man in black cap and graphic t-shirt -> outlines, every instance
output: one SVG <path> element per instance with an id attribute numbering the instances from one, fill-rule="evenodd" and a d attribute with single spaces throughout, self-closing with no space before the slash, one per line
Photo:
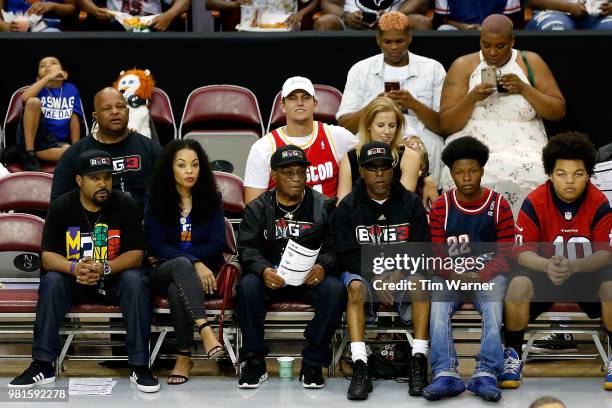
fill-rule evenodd
<path id="1" fill-rule="evenodd" d="M 322 388 L 325 384 L 321 367 L 330 365 L 332 354 L 330 345 L 334 332 L 340 323 L 345 301 L 343 288 L 336 276 L 332 237 L 329 228 L 329 216 L 335 206 L 333 201 L 306 185 L 306 167 L 310 165 L 303 150 L 294 145 L 285 145 L 277 149 L 270 158 L 271 175 L 276 187 L 264 193 L 248 204 L 240 226 L 238 248 L 244 276 L 237 285 L 237 307 L 239 315 L 239 323 L 243 336 L 243 345 L 239 353 L 244 364 L 238 384 L 239 388 L 257 388 L 267 377 L 265 358 L 270 350 L 264 340 L 264 323 L 269 303 L 280 300 L 300 300 L 312 305 L 316 311 L 314 317 L 309 323 L 304 333 L 308 344 L 302 352 L 303 361 L 300 380 L 305 388 Z M 304 272 L 304 282 L 298 286 L 284 280 L 276 271 L 290 239 L 307 248 L 314 250 L 320 249 L 312 270 Z"/>
<path id="2" fill-rule="evenodd" d="M 139 267 L 142 260 L 145 240 L 142 224 L 142 216 L 133 200 L 124 193 L 112 189 L 112 158 L 106 151 L 90 150 L 82 153 L 76 159 L 76 183 L 79 188 L 66 193 L 52 201 L 44 226 L 42 240 L 42 264 L 46 272 L 42 275 L 39 288 L 32 352 L 33 362 L 24 372 L 9 383 L 9 388 L 26 388 L 55 382 L 53 363 L 60 352 L 59 333 L 65 315 L 71 306 L 83 303 L 119 304 L 126 329 L 128 360 L 131 370 L 130 380 L 141 392 L 159 392 L 159 383 L 148 367 L 149 355 L 148 344 L 151 322 L 151 308 L 147 277 Z"/>

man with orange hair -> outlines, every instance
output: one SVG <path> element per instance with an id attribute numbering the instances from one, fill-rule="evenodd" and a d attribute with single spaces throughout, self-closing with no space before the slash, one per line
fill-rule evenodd
<path id="1" fill-rule="evenodd" d="M 396 10 L 382 15 L 378 22 L 377 43 L 382 53 L 358 62 L 349 71 L 342 99 L 337 115 L 338 123 L 353 132 L 357 131 L 364 107 L 375 97 L 383 95 L 392 98 L 404 112 L 406 121 L 404 139 L 417 134 L 427 146 L 432 178 L 438 183 L 441 170 L 441 162 L 440 157 L 444 142 L 440 136 L 439 109 L 441 92 L 446 73 L 443 67 L 438 61 L 411 53 L 408 48 L 412 41 L 410 21 L 406 15 Z"/>

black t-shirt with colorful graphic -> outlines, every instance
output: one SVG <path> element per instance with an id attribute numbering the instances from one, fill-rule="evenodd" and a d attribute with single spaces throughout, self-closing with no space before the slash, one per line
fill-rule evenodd
<path id="1" fill-rule="evenodd" d="M 42 250 L 59 254 L 69 260 L 77 261 L 87 256 L 94 258 L 98 262 L 104 262 L 114 259 L 123 253 L 134 250 L 144 250 L 145 244 L 144 230 L 142 224 L 142 215 L 134 201 L 127 195 L 115 190 L 111 194 L 105 206 L 98 212 L 90 212 L 84 209 L 80 201 L 80 190 L 72 190 L 52 202 L 45 221 L 42 238 Z"/>
<path id="2" fill-rule="evenodd" d="M 314 223 L 314 204 L 312 195 L 309 191 L 304 197 L 301 203 L 291 206 L 285 206 L 278 204 L 275 207 L 275 241 L 273 249 L 268 259 L 274 266 L 279 264 L 288 241 L 290 239 L 294 240 L 313 227 Z"/>

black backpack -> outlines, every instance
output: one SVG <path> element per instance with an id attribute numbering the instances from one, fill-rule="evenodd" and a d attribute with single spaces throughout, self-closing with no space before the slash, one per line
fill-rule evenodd
<path id="1" fill-rule="evenodd" d="M 371 377 L 375 379 L 389 379 L 408 378 L 410 374 L 411 355 L 412 351 L 409 343 L 405 340 L 401 341 L 390 341 L 386 343 L 371 345 L 372 353 L 368 358 L 368 370 Z"/>

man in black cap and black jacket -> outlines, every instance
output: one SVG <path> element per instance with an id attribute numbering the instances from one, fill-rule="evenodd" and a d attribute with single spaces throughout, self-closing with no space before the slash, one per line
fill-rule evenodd
<path id="1" fill-rule="evenodd" d="M 348 291 L 347 320 L 353 363 L 353 373 L 347 396 L 351 400 L 366 399 L 372 390 L 372 383 L 367 370 L 367 355 L 364 341 L 366 317 L 364 306 L 373 302 L 373 290 L 377 288 L 377 294 L 382 302 L 392 304 L 398 301 L 387 291 L 381 291 L 369 281 L 374 277 L 372 268 L 363 271 L 362 254 L 368 245 L 382 255 L 388 247 L 388 258 L 395 244 L 406 242 L 430 242 L 430 233 L 425 211 L 418 196 L 407 190 L 397 181 L 393 179 L 393 158 L 389 145 L 382 142 L 371 142 L 361 147 L 359 161 L 361 178 L 356 182 L 351 192 L 341 202 L 336 210 L 334 223 L 335 233 L 335 245 L 341 280 Z M 422 388 L 427 385 L 427 364 L 429 317 L 429 301 L 417 295 L 423 294 L 417 290 L 409 292 L 413 307 L 414 340 L 409 385 L 409 395 L 421 395 Z"/>
<path id="2" fill-rule="evenodd" d="M 309 323 L 304 334 L 308 344 L 302 352 L 303 361 L 300 380 L 305 388 L 322 388 L 325 384 L 321 368 L 330 364 L 332 355 L 330 344 L 335 331 L 340 323 L 345 303 L 345 291 L 336 275 L 336 259 L 333 249 L 333 239 L 329 226 L 329 217 L 335 206 L 334 201 L 306 186 L 306 167 L 310 165 L 303 150 L 293 144 L 277 148 L 270 160 L 271 176 L 277 187 L 266 192 L 248 204 L 240 226 L 238 248 L 244 276 L 239 282 L 237 290 L 237 308 L 239 322 L 243 337 L 243 345 L 240 352 L 241 360 L 245 363 L 238 384 L 239 388 L 257 388 L 267 377 L 265 358 L 270 350 L 264 340 L 264 323 L 269 303 L 280 300 L 301 300 L 312 305 L 316 311 L 314 317 Z M 314 265 L 301 286 L 288 286 L 283 278 L 276 273 L 289 239 L 311 250 L 320 249 Z"/>

